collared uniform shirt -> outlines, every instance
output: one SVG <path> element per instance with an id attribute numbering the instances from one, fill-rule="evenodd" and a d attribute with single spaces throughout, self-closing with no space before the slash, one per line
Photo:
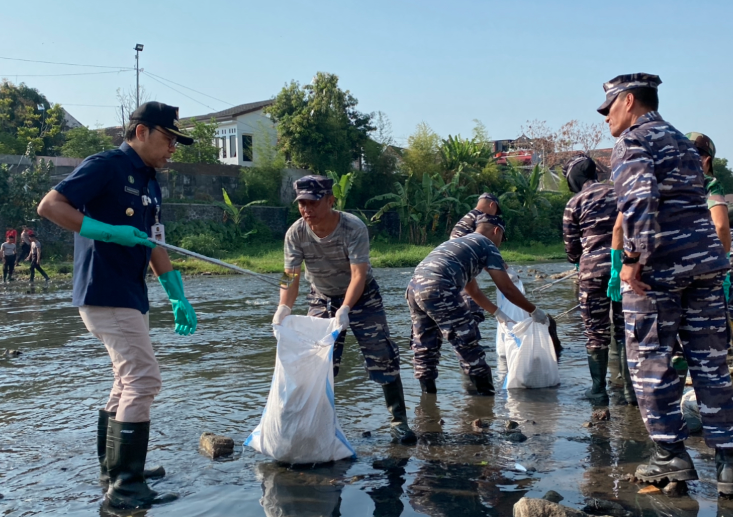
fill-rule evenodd
<path id="1" fill-rule="evenodd" d="M 616 195 L 612 184 L 603 182 L 586 183 L 583 188 L 568 201 L 563 216 L 563 234 L 568 261 L 574 264 L 579 263 L 579 279 L 583 280 L 610 275 L 611 265 L 610 254 L 613 228 L 618 214 Z"/>
<path id="2" fill-rule="evenodd" d="M 486 237 L 478 233 L 474 233 L 447 241 L 437 247 L 416 267 L 413 277 L 423 285 L 447 281 L 452 285 L 462 289 L 485 269 L 505 270 L 503 259 L 497 247 Z"/>
<path id="3" fill-rule="evenodd" d="M 477 209 L 472 209 L 458 221 L 452 230 L 449 238 L 452 239 L 465 236 L 476 231 L 476 220 L 478 216 L 483 215 L 483 212 Z"/>
<path id="4" fill-rule="evenodd" d="M 653 111 L 639 117 L 634 125 L 624 131 L 616 143 L 612 155 L 612 173 L 619 209 L 623 214 L 624 248 L 627 253 L 640 252 L 640 262 L 656 271 L 676 277 L 695 276 L 728 268 L 728 264 L 708 209 L 700 157 L 694 145 L 679 131 Z"/>
<path id="5" fill-rule="evenodd" d="M 56 186 L 55 190 L 64 195 L 75 208 L 90 218 L 112 225 L 128 225 L 150 234 L 162 201 L 161 192 L 155 176 L 155 169 L 146 165 L 139 156 L 126 142 L 119 149 L 103 152 L 87 158 L 65 179 Z M 73 304 L 77 306 L 91 305 L 96 306 L 131 308 L 147 314 L 149 307 L 145 279 L 152 249 L 141 245 L 131 247 L 93 240 L 74 234 L 74 281 Z"/>

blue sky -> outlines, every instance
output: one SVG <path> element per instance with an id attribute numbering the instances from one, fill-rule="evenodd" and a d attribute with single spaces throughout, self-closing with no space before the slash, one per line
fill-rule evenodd
<path id="1" fill-rule="evenodd" d="M 37 0 L 30 10 L 25 2 L 6 2 L 3 8 L 3 29 L 0 33 L 0 57 L 126 67 L 134 65 L 134 44 L 144 43 L 140 66 L 145 70 L 233 104 L 269 99 L 293 78 L 306 84 L 318 70 L 338 74 L 341 85 L 358 97 L 361 111 L 382 111 L 388 115 L 398 144 L 404 144 L 419 122 L 425 121 L 442 137 L 458 133 L 469 136 L 476 118 L 485 124 L 492 138 L 515 138 L 527 120 L 538 119 L 555 128 L 572 119 L 588 122 L 603 122 L 595 110 L 603 100 L 602 83 L 618 74 L 643 71 L 660 75 L 660 113 L 681 131 L 702 131 L 716 142 L 719 156 L 733 158 L 730 125 L 732 112 L 730 103 L 733 2 L 628 1 L 411 1 L 281 0 L 277 2 L 226 1 L 214 2 L 134 0 L 123 3 Z M 73 104 L 116 105 L 115 89 L 135 85 L 133 72 L 63 77 L 31 77 L 26 74 L 90 73 L 108 70 L 0 60 L 0 76 L 36 87 L 52 101 L 62 103 L 81 122 L 90 126 L 116 124 L 115 108 L 79 106 Z M 208 108 L 142 75 L 140 80 L 156 100 L 180 106 L 182 116 L 198 115 L 230 106 L 173 85 Z"/>

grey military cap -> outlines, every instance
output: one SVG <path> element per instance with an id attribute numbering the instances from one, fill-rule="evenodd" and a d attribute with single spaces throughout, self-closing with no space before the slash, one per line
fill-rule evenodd
<path id="1" fill-rule="evenodd" d="M 610 108 L 616 98 L 621 92 L 637 88 L 645 87 L 650 88 L 657 89 L 662 82 L 658 75 L 643 73 L 635 73 L 633 74 L 626 74 L 618 76 L 603 84 L 603 88 L 606 93 L 606 100 L 597 110 L 602 116 L 607 116 Z"/>
<path id="2" fill-rule="evenodd" d="M 296 194 L 295 202 L 302 199 L 309 200 L 319 200 L 328 194 L 332 194 L 333 180 L 324 176 L 314 175 L 308 175 L 297 180 L 292 184 Z"/>

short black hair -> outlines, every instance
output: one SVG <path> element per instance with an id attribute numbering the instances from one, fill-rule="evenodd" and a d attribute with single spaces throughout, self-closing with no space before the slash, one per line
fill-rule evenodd
<path id="1" fill-rule="evenodd" d="M 657 111 L 659 106 L 658 89 L 647 87 L 642 87 L 640 88 L 635 88 L 625 91 L 626 94 L 633 94 L 635 99 L 643 106 L 652 110 L 653 111 Z"/>
<path id="2" fill-rule="evenodd" d="M 124 136 L 125 141 L 131 141 L 136 138 L 136 129 L 138 125 L 143 125 L 152 130 L 151 126 L 146 123 L 138 121 L 130 121 L 125 131 Z"/>

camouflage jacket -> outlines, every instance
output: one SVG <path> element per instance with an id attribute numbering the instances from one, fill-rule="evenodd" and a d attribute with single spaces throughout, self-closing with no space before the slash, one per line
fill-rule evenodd
<path id="1" fill-rule="evenodd" d="M 476 218 L 484 213 L 477 209 L 472 209 L 458 221 L 452 230 L 449 238 L 452 239 L 465 236 L 476 231 Z"/>
<path id="2" fill-rule="evenodd" d="M 614 187 L 609 183 L 594 182 L 585 184 L 581 191 L 571 198 L 566 205 L 563 217 L 563 234 L 568 262 L 580 264 L 579 275 L 580 280 L 610 275 L 611 262 L 610 255 L 613 228 L 618 212 Z"/>
<path id="3" fill-rule="evenodd" d="M 498 249 L 488 238 L 478 233 L 472 233 L 445 242 L 434 249 L 416 268 L 413 276 L 421 285 L 438 284 L 446 281 L 452 285 L 462 289 L 484 269 L 505 270 L 504 262 Z"/>
<path id="4" fill-rule="evenodd" d="M 612 153 L 612 175 L 618 202 L 618 209 L 623 215 L 624 247 L 625 252 L 640 252 L 640 262 L 658 273 L 676 277 L 693 276 L 728 268 L 727 261 L 708 210 L 700 157 L 695 147 L 684 135 L 653 111 L 643 115 L 618 138 Z"/>

